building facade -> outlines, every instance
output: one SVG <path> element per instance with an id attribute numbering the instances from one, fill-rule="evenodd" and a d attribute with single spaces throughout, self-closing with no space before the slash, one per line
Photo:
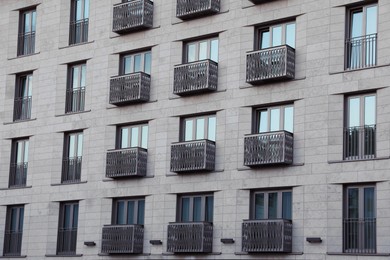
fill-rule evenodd
<path id="1" fill-rule="evenodd" d="M 390 254 L 390 5 L 388 0 L 191 0 L 111 0 L 107 1 L 85 0 L 2 0 L 0 8 L 0 180 L 0 254 L 3 258 L 54 259 L 78 256 L 87 259 L 139 258 L 156 259 L 206 258 L 211 259 L 334 259 L 387 258 Z"/>

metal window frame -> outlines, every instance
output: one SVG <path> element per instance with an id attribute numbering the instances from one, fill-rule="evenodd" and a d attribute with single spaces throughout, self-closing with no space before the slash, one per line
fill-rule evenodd
<path id="1" fill-rule="evenodd" d="M 88 17 L 85 17 L 85 9 L 88 8 L 89 10 L 89 6 L 90 5 L 86 6 L 86 1 L 84 0 L 72 0 L 71 3 L 71 22 L 75 22 L 84 20 L 85 19 L 89 19 L 89 15 Z M 77 10 L 77 2 L 80 1 L 82 2 L 81 6 L 82 10 L 81 9 L 82 18 L 77 20 L 76 18 Z"/>
<path id="2" fill-rule="evenodd" d="M 267 113 L 267 132 L 270 132 L 271 118 L 271 110 L 275 109 L 279 109 L 280 110 L 279 115 L 279 130 L 284 130 L 285 126 L 284 116 L 285 112 L 285 109 L 291 107 L 293 108 L 293 131 L 294 129 L 294 115 L 295 113 L 294 108 L 294 104 L 292 103 L 293 104 L 288 104 L 275 106 L 265 107 L 255 108 L 254 111 L 254 123 L 252 131 L 253 135 L 259 133 L 260 123 L 259 116 L 262 111 L 266 111 Z"/>
<path id="3" fill-rule="evenodd" d="M 351 95 L 346 97 L 345 100 L 345 120 L 344 125 L 349 128 L 350 115 L 349 115 L 351 110 L 350 107 L 350 100 L 355 98 L 359 98 L 360 105 L 359 108 L 360 117 L 359 115 L 360 126 L 364 126 L 365 118 L 365 102 L 364 102 L 366 97 L 374 96 L 375 98 L 375 109 L 374 120 L 376 125 L 377 119 L 377 95 L 374 91 L 374 93 L 369 92 L 371 93 L 367 93 L 356 95 Z"/>
<path id="4" fill-rule="evenodd" d="M 207 55 L 206 59 L 211 59 L 211 41 L 216 40 L 218 41 L 218 47 L 217 54 L 218 60 L 215 62 L 218 62 L 219 58 L 219 37 L 217 36 L 215 37 L 199 39 L 198 40 L 185 42 L 183 47 L 184 51 L 183 59 L 183 63 L 189 63 L 188 59 L 189 53 L 188 54 L 189 48 L 189 46 L 195 44 L 195 59 L 193 62 L 199 61 L 199 49 L 200 43 L 205 42 L 207 42 Z"/>
<path id="5" fill-rule="evenodd" d="M 207 139 L 208 140 L 209 120 L 209 118 L 213 118 L 214 117 L 216 121 L 217 119 L 216 114 L 209 114 L 211 115 L 206 115 L 190 117 L 182 118 L 181 134 L 180 136 L 181 141 L 185 141 L 186 123 L 188 121 L 193 121 L 192 134 L 192 139 L 186 141 L 191 141 Z M 202 139 L 196 139 L 197 127 L 197 119 L 205 119 L 205 123 L 203 131 L 204 131 L 204 138 Z"/>
<path id="6" fill-rule="evenodd" d="M 363 35 L 367 35 L 366 29 L 367 21 L 367 8 L 369 8 L 375 6 L 378 8 L 379 8 L 378 3 L 376 2 L 374 3 L 368 4 L 350 8 L 347 11 L 347 23 L 346 21 L 347 29 L 346 27 L 347 35 L 346 33 L 347 38 L 351 38 L 352 37 L 351 32 L 352 34 L 352 23 L 353 13 L 357 11 L 361 10 L 363 14 L 362 27 L 362 29 Z M 377 16 L 377 29 L 378 27 L 378 14 Z"/>
<path id="7" fill-rule="evenodd" d="M 133 73 L 135 73 L 134 66 L 134 57 L 137 55 L 141 55 L 141 68 L 140 72 L 144 72 L 145 74 L 145 58 L 146 54 L 148 54 L 152 55 L 152 51 L 150 50 L 145 50 L 145 51 L 129 53 L 122 54 L 121 53 L 120 58 L 119 75 L 125 75 Z M 125 73 L 125 62 L 126 58 L 130 58 L 131 60 L 131 68 L 129 73 Z"/>
<path id="8" fill-rule="evenodd" d="M 22 228 L 20 231 L 20 222 L 21 220 L 24 221 L 24 211 L 22 215 L 21 213 L 21 209 L 25 210 L 24 209 L 25 204 L 20 205 L 13 205 L 7 206 L 6 219 L 5 230 L 7 231 L 11 231 L 22 232 L 23 230 L 23 226 L 22 224 Z M 12 216 L 12 210 L 15 209 L 16 209 L 16 218 L 15 218 L 18 224 L 18 230 L 11 230 Z"/>
<path id="9" fill-rule="evenodd" d="M 113 199 L 112 210 L 112 219 L 111 221 L 112 225 L 121 225 L 117 223 L 118 215 L 118 203 L 122 201 L 125 202 L 124 215 L 125 213 L 124 219 L 126 220 L 126 224 L 123 225 L 130 225 L 127 221 L 128 217 L 127 212 L 128 202 L 132 201 L 135 202 L 134 205 L 133 220 L 134 218 L 135 222 L 134 224 L 139 224 L 138 222 L 139 208 L 139 202 L 142 201 L 145 203 L 145 197 L 139 197 L 135 198 L 117 198 Z"/>
<path id="10" fill-rule="evenodd" d="M 79 77 L 78 86 L 79 86 L 78 88 L 85 88 L 87 84 L 85 84 L 83 87 L 82 82 L 82 77 L 84 76 L 86 82 L 87 82 L 87 77 L 86 79 L 87 73 L 87 69 L 86 62 L 80 62 L 82 63 L 70 64 L 68 67 L 68 89 L 70 90 L 77 89 L 76 87 L 75 89 L 73 84 L 74 74 L 74 70 L 75 68 L 79 68 L 78 77 Z M 85 75 L 84 75 L 83 74 L 83 66 L 85 69 Z"/>
<path id="11" fill-rule="evenodd" d="M 32 97 L 33 79 L 33 72 L 28 72 L 26 73 L 20 74 L 16 76 L 16 77 L 15 98 Z M 27 96 L 23 94 L 23 88 L 27 88 L 28 89 L 27 94 Z M 23 82 L 25 79 L 25 87 L 23 83 Z M 30 82 L 31 84 L 31 90 L 30 87 Z"/>
<path id="12" fill-rule="evenodd" d="M 25 159 L 26 147 L 26 143 L 29 143 L 29 138 L 24 138 L 22 139 L 16 139 L 12 141 L 11 163 L 14 164 L 18 163 L 17 159 L 17 155 L 19 150 L 22 150 L 22 159 L 21 163 L 26 163 L 28 162 L 28 158 L 27 160 Z M 29 152 L 27 148 L 27 153 Z M 19 149 L 20 146 L 21 148 Z M 20 145 L 21 143 L 21 146 Z"/>
<path id="13" fill-rule="evenodd" d="M 250 211 L 250 219 L 255 220 L 255 208 L 256 204 L 255 203 L 255 199 L 257 194 L 264 194 L 264 218 L 262 219 L 269 219 L 268 215 L 269 199 L 269 194 L 273 193 L 277 193 L 277 219 L 282 219 L 283 213 L 283 193 L 286 192 L 291 192 L 291 196 L 292 200 L 291 202 L 293 202 L 293 193 L 292 189 L 280 189 L 276 190 L 256 190 L 251 192 Z"/>
<path id="14" fill-rule="evenodd" d="M 148 141 L 148 136 L 145 137 L 143 136 L 142 132 L 142 128 L 145 126 L 148 127 L 148 134 L 149 136 L 149 127 L 147 122 L 145 123 L 136 124 L 126 125 L 122 125 L 117 127 L 116 149 L 124 149 L 129 148 L 142 147 L 142 142 L 144 137 Z M 134 145 L 131 144 L 131 129 L 134 128 L 138 128 L 138 144 L 134 146 Z M 127 128 L 128 130 L 128 142 L 129 146 L 124 148 L 120 146 L 122 146 L 122 140 L 123 138 L 122 133 L 122 129 L 123 129 Z M 147 149 L 147 148 L 148 147 L 144 148 Z"/>
<path id="15" fill-rule="evenodd" d="M 214 193 L 210 193 L 202 194 L 204 193 L 200 194 L 188 194 L 178 195 L 177 202 L 177 222 L 185 222 L 182 220 L 183 204 L 183 199 L 185 198 L 189 198 L 189 221 L 187 222 L 195 222 L 193 221 L 194 209 L 194 198 L 199 197 L 201 198 L 201 221 L 205 221 L 206 219 L 206 197 L 214 197 Z"/>
<path id="16" fill-rule="evenodd" d="M 69 205 L 71 210 L 71 212 L 70 216 L 72 216 L 71 223 L 71 227 L 79 229 L 78 228 L 78 226 L 74 227 L 74 222 L 77 222 L 78 224 L 78 214 L 77 217 L 77 221 L 75 221 L 74 216 L 74 210 L 75 206 L 79 207 L 79 201 L 66 201 L 64 202 L 60 202 L 60 207 L 59 220 L 59 224 L 58 228 L 64 228 L 65 222 L 65 207 Z"/>
<path id="17" fill-rule="evenodd" d="M 80 143 L 79 140 L 80 135 L 84 137 L 83 135 L 83 131 L 77 131 L 75 132 L 69 132 L 65 133 L 64 142 L 64 149 L 63 156 L 64 160 L 66 158 L 70 159 L 75 157 L 69 157 L 70 153 L 70 140 L 71 136 L 77 136 L 75 139 L 75 146 L 74 144 L 75 150 L 75 154 L 77 155 L 77 153 L 79 146 Z M 81 151 L 83 151 L 83 144 L 81 141 Z M 81 156 L 75 156 L 78 157 L 82 157 L 82 154 Z"/>
<path id="18" fill-rule="evenodd" d="M 287 44 L 286 43 L 286 34 L 287 30 L 286 29 L 287 25 L 294 24 L 295 24 L 296 27 L 296 21 L 294 20 L 295 21 L 290 21 L 282 23 L 270 25 L 271 26 L 261 27 L 257 28 L 256 31 L 257 36 L 256 39 L 256 50 L 261 50 L 262 41 L 262 33 L 268 31 L 270 34 L 270 39 L 269 46 L 272 47 L 278 47 L 276 46 L 272 46 L 273 39 L 273 35 L 272 32 L 273 28 L 281 26 L 282 28 L 282 38 L 281 45 Z M 294 41 L 296 44 L 296 29 L 295 32 L 295 37 Z"/>
<path id="19" fill-rule="evenodd" d="M 33 24 L 33 14 L 34 12 L 36 17 L 36 7 L 28 9 L 22 10 L 21 9 L 19 16 L 19 34 L 23 34 L 25 33 L 26 23 L 25 15 L 29 13 L 31 13 L 30 24 L 30 33 L 35 32 L 36 32 L 36 23 L 34 27 Z M 35 27 L 35 30 L 32 29 Z"/>

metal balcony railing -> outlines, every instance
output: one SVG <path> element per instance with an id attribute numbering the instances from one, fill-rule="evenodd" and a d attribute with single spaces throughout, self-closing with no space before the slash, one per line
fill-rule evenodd
<path id="1" fill-rule="evenodd" d="M 115 150 L 107 152 L 106 165 L 106 177 L 113 178 L 125 177 L 138 176 L 145 176 L 147 171 L 147 150 L 143 148 L 137 147 L 135 148 L 131 148 Z"/>
<path id="2" fill-rule="evenodd" d="M 170 223 L 168 226 L 168 230 L 167 251 L 175 253 L 212 253 L 213 231 L 213 227 L 212 223 L 206 222 L 190 222 L 188 223 Z"/>
<path id="3" fill-rule="evenodd" d="M 292 221 L 283 219 L 266 219 L 264 220 L 245 220 L 242 224 L 242 251 L 251 253 L 270 252 L 279 252 L 288 253 L 292 251 Z"/>
<path id="4" fill-rule="evenodd" d="M 143 225 L 104 225 L 102 232 L 102 253 L 111 254 L 140 254 L 143 252 L 144 234 L 144 229 Z"/>
<path id="5" fill-rule="evenodd" d="M 358 69 L 368 67 L 375 66 L 377 62 L 377 33 L 373 34 L 363 36 L 347 39 L 345 43 L 346 57 L 346 69 Z"/>
<path id="6" fill-rule="evenodd" d="M 344 129 L 344 160 L 357 160 L 372 159 L 376 157 L 376 125 L 367 125 L 363 126 L 353 127 L 348 127 Z"/>
<path id="7" fill-rule="evenodd" d="M 85 87 L 79 87 L 81 88 L 67 89 L 66 94 L 66 107 L 65 112 L 67 113 L 71 113 L 84 111 L 85 107 Z"/>
<path id="8" fill-rule="evenodd" d="M 285 131 L 277 131 L 271 132 L 257 134 L 247 135 L 244 140 L 244 166 L 257 166 L 277 164 L 291 164 L 293 161 L 293 134 L 289 132 Z"/>
<path id="9" fill-rule="evenodd" d="M 57 254 L 60 255 L 74 255 L 76 254 L 77 236 L 77 228 L 61 228 L 58 230 L 57 247 Z"/>
<path id="10" fill-rule="evenodd" d="M 89 41 L 88 40 L 88 32 L 89 20 L 88 18 L 80 20 L 70 22 L 69 41 L 69 45 L 72 45 L 81 43 Z"/>
<path id="11" fill-rule="evenodd" d="M 143 72 L 135 72 L 137 73 L 128 74 L 111 78 L 110 83 L 110 90 L 109 103 L 116 105 L 123 105 L 140 102 L 144 102 L 149 101 L 150 95 L 150 86 L 151 80 L 150 75 Z"/>
<path id="12" fill-rule="evenodd" d="M 63 161 L 62 175 L 61 182 L 64 183 L 69 183 L 80 182 L 81 178 L 82 157 L 80 156 L 81 157 L 64 158 Z"/>
<path id="13" fill-rule="evenodd" d="M 26 185 L 27 176 L 28 164 L 27 162 L 22 162 L 24 163 L 19 163 L 11 164 L 10 171 L 9 186 L 10 188 L 17 187 L 25 187 Z"/>
<path id="14" fill-rule="evenodd" d="M 220 0 L 177 0 L 176 16 L 181 19 L 184 20 L 189 19 L 196 18 L 217 13 L 219 13 L 220 9 Z"/>
<path id="15" fill-rule="evenodd" d="M 261 83 L 261 82 L 269 80 L 284 79 L 293 79 L 295 76 L 295 49 L 287 45 L 283 45 L 281 46 L 275 47 L 254 51 L 247 53 L 246 70 L 246 82 L 253 84 Z"/>
<path id="16" fill-rule="evenodd" d="M 367 218 L 365 219 L 343 219 L 343 230 L 344 234 L 343 245 L 343 249 L 345 253 L 360 254 L 376 254 L 376 218 Z"/>
<path id="17" fill-rule="evenodd" d="M 182 96 L 191 94 L 217 90 L 218 80 L 218 63 L 208 59 L 206 60 L 198 61 L 180 65 L 174 66 L 174 88 L 173 93 Z"/>
<path id="18" fill-rule="evenodd" d="M 149 0 L 133 0 L 128 2 L 114 5 L 113 12 L 113 31 L 120 34 L 154 27 L 153 26 L 153 2 Z"/>
<path id="19" fill-rule="evenodd" d="M 31 32 L 19 34 L 18 39 L 18 44 L 17 55 L 19 56 L 33 54 L 35 51 L 35 31 L 33 32 Z"/>
<path id="20" fill-rule="evenodd" d="M 15 98 L 14 103 L 14 121 L 19 121 L 31 119 L 32 98 L 31 96 L 30 96 L 26 97 L 21 97 Z"/>
<path id="21" fill-rule="evenodd" d="M 205 139 L 203 140 L 189 141 L 185 142 L 173 143 L 171 146 L 171 159 L 170 170 L 173 172 L 182 172 L 205 171 L 210 171 L 214 170 L 215 166 L 215 157 L 216 147 L 215 142 Z"/>
<path id="22" fill-rule="evenodd" d="M 5 230 L 4 243 L 4 250 L 3 255 L 6 256 L 20 256 L 21 254 L 22 240 L 23 232 L 17 232 L 9 230 Z"/>

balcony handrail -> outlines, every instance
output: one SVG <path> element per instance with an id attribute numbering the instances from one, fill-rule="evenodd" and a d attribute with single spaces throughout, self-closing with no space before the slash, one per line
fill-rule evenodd
<path id="1" fill-rule="evenodd" d="M 245 53 L 250 54 L 260 52 L 273 50 L 274 49 L 278 49 L 284 47 L 290 48 L 295 50 L 296 49 L 287 44 L 281 44 L 283 45 L 274 46 L 270 47 L 257 50 L 248 51 Z"/>
<path id="2" fill-rule="evenodd" d="M 371 33 L 373 34 L 369 34 L 355 37 L 347 38 L 346 39 L 346 43 L 350 43 L 350 42 L 358 40 L 371 39 L 377 38 L 377 33 Z"/>
<path id="3" fill-rule="evenodd" d="M 89 18 L 83 18 L 85 19 L 74 20 L 70 21 L 70 25 L 73 25 L 85 23 L 89 21 Z"/>
<path id="4" fill-rule="evenodd" d="M 110 77 L 110 79 L 115 79 L 124 77 L 129 76 L 140 74 L 142 74 L 146 76 L 151 76 L 151 75 L 142 71 L 138 71 L 138 72 L 127 73 L 125 74 L 113 76 Z"/>
<path id="5" fill-rule="evenodd" d="M 199 140 L 194 140 L 184 141 L 174 142 L 170 144 L 173 145 L 178 144 L 191 143 L 198 143 L 206 141 L 211 142 L 215 144 L 216 142 L 209 139 L 197 139 Z"/>
<path id="6" fill-rule="evenodd" d="M 368 125 L 354 126 L 344 127 L 344 130 L 348 130 L 355 129 L 359 130 L 360 129 L 364 129 L 371 128 L 376 129 L 376 124 L 370 124 L 372 125 Z"/>
<path id="7" fill-rule="evenodd" d="M 139 1 L 137 2 L 148 2 L 153 5 L 154 5 L 154 2 L 150 0 L 130 0 L 130 1 L 123 3 L 118 3 L 113 5 L 113 7 L 117 7 L 123 5 L 128 5 L 130 3 L 135 2 Z"/>
<path id="8" fill-rule="evenodd" d="M 144 227 L 144 224 L 104 224 L 103 227 L 128 227 L 126 226 L 130 227 L 135 226 Z"/>
<path id="9" fill-rule="evenodd" d="M 200 60 L 189 62 L 184 63 L 180 64 L 174 65 L 174 69 L 175 68 L 181 67 L 194 64 L 198 64 L 208 62 L 215 63 L 213 64 L 218 65 L 218 62 L 216 62 L 210 59 L 204 59 Z"/>
<path id="10" fill-rule="evenodd" d="M 178 222 L 169 222 L 169 224 L 178 224 L 183 225 L 183 224 L 187 225 L 200 224 L 209 224 L 213 225 L 213 222 L 207 221 L 198 221 L 186 222 L 182 222 L 176 221 Z"/>
<path id="11" fill-rule="evenodd" d="M 272 131 L 259 133 L 249 134 L 244 134 L 245 137 L 249 137 L 263 135 L 275 134 L 280 133 L 285 133 L 289 134 L 294 135 L 293 132 L 292 132 L 285 130 L 275 130 L 277 131 Z"/>
<path id="12" fill-rule="evenodd" d="M 142 150 L 147 151 L 147 148 L 145 148 L 138 146 L 134 146 L 136 147 L 120 148 L 108 149 L 107 152 L 116 152 L 130 150 L 137 150 L 135 149 L 139 150 L 138 149 Z"/>

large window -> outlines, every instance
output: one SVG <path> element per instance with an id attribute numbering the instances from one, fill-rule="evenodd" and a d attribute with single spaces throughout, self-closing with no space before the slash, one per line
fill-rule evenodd
<path id="1" fill-rule="evenodd" d="M 78 222 L 78 218 L 79 202 L 64 202 L 60 204 L 59 225 L 58 229 L 57 248 L 57 255 L 75 255 L 76 253 L 77 236 Z"/>
<path id="2" fill-rule="evenodd" d="M 69 73 L 67 90 L 66 95 L 66 113 L 80 112 L 84 111 L 85 105 L 85 99 L 86 77 L 86 63 L 81 64 L 73 65 L 69 67 Z"/>
<path id="3" fill-rule="evenodd" d="M 187 118 L 183 119 L 183 137 L 184 141 L 188 141 L 197 140 L 207 139 L 215 142 L 216 136 L 216 115 L 206 115 L 204 116 L 195 117 Z"/>
<path id="4" fill-rule="evenodd" d="M 288 45 L 293 48 L 295 48 L 295 22 L 290 22 L 288 23 L 280 24 L 267 27 L 262 27 L 258 29 L 258 44 L 257 49 L 264 49 L 277 46 L 284 45 Z"/>
<path id="5" fill-rule="evenodd" d="M 278 106 L 267 108 L 260 108 L 255 110 L 255 126 L 254 133 L 262 133 L 276 131 L 284 130 L 293 133 L 293 128 L 294 110 L 293 105 L 286 105 L 282 106 Z"/>
<path id="6" fill-rule="evenodd" d="M 140 125 L 123 126 L 119 128 L 119 139 L 117 143 L 118 149 L 123 149 L 127 148 L 140 147 L 147 149 L 148 135 L 148 125 L 146 124 L 142 124 Z"/>
<path id="7" fill-rule="evenodd" d="M 22 239 L 23 231 L 24 209 L 24 205 L 17 205 L 13 206 L 7 206 L 6 224 L 5 229 L 4 243 L 3 256 L 21 256 Z"/>
<path id="8" fill-rule="evenodd" d="M 35 43 L 36 21 L 36 9 L 30 9 L 32 10 L 28 10 L 20 12 L 19 25 L 18 48 L 18 56 L 32 54 L 35 52 Z"/>
<path id="9" fill-rule="evenodd" d="M 9 186 L 10 188 L 15 187 L 25 187 L 27 178 L 28 160 L 28 155 L 29 139 L 19 139 L 13 141 L 12 147 L 11 160 L 10 171 Z"/>
<path id="10" fill-rule="evenodd" d="M 89 12 L 89 0 L 71 0 L 71 13 L 70 30 L 69 43 L 70 45 L 75 44 L 86 42 L 88 41 L 88 34 Z"/>
<path id="11" fill-rule="evenodd" d="M 121 59 L 120 74 L 123 75 L 132 73 L 137 72 L 145 72 L 145 73 L 150 75 L 151 73 L 151 51 L 144 51 L 146 52 L 142 52 L 131 54 L 127 54 L 122 56 Z"/>
<path id="12" fill-rule="evenodd" d="M 343 248 L 344 252 L 351 253 L 373 254 L 376 253 L 376 202 L 375 185 L 367 185 L 363 186 L 348 186 L 345 188 L 344 203 L 344 211 L 343 230 L 344 235 Z"/>
<path id="13" fill-rule="evenodd" d="M 377 3 L 348 10 L 348 22 L 346 46 L 346 69 L 357 69 L 376 65 L 377 35 L 377 22 L 378 8 Z"/>
<path id="14" fill-rule="evenodd" d="M 189 42 L 185 44 L 185 63 L 186 63 L 203 60 L 208 59 L 218 62 L 218 38 L 211 38 L 209 39 L 199 40 L 197 41 Z"/>
<path id="15" fill-rule="evenodd" d="M 122 199 L 118 199 L 114 200 L 112 221 L 113 225 L 130 225 L 135 224 L 144 225 L 145 198 L 124 198 Z"/>
<path id="16" fill-rule="evenodd" d="M 179 209 L 178 216 L 178 222 L 213 222 L 213 218 L 214 198 L 212 194 L 200 194 L 198 195 L 184 195 L 179 197 L 178 202 L 179 203 L 178 208 Z"/>
<path id="17" fill-rule="evenodd" d="M 292 220 L 292 190 L 280 190 L 278 191 L 256 191 L 252 193 L 251 218 L 256 220 L 267 219 L 285 219 Z"/>
<path id="18" fill-rule="evenodd" d="M 83 141 L 83 132 L 73 132 L 65 135 L 64 148 L 63 164 L 62 175 L 62 183 L 69 182 L 79 182 L 81 178 L 82 153 Z"/>
<path id="19" fill-rule="evenodd" d="M 346 102 L 346 126 L 344 132 L 344 158 L 348 160 L 361 159 L 367 159 L 374 158 L 376 154 L 376 95 L 371 93 L 372 94 L 367 94 L 347 97 Z"/>
<path id="20" fill-rule="evenodd" d="M 33 74 L 31 73 L 27 73 L 29 74 L 25 74 L 17 76 L 16 79 L 15 97 L 14 102 L 14 121 L 25 120 L 27 120 L 31 118 L 32 95 L 32 84 Z"/>

